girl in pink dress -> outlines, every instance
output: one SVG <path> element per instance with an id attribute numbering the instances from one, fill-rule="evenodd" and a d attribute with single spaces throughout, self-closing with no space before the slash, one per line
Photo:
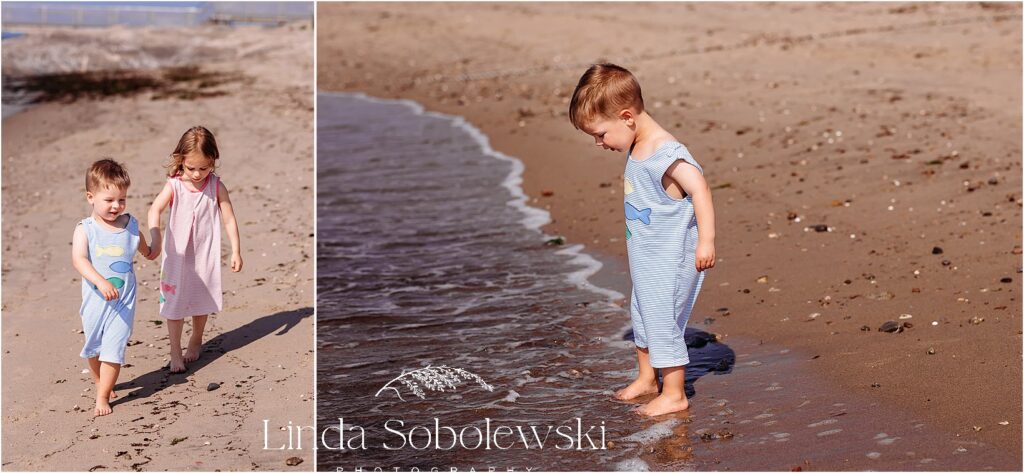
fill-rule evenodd
<path id="1" fill-rule="evenodd" d="M 170 372 L 184 372 L 186 363 L 198 359 L 202 348 L 204 328 L 209 314 L 222 310 L 221 271 L 221 222 L 225 228 L 232 247 L 231 270 L 238 273 L 242 268 L 239 232 L 227 188 L 214 172 L 219 155 L 214 135 L 204 127 L 196 126 L 185 132 L 180 139 L 168 165 L 168 181 L 149 209 L 148 222 L 154 250 L 159 252 L 161 248 L 160 229 L 161 212 L 169 207 L 169 219 L 162 247 L 163 255 L 160 279 L 160 315 L 166 318 L 171 348 Z M 192 317 L 192 333 L 184 356 L 181 347 L 181 338 L 185 317 Z"/>

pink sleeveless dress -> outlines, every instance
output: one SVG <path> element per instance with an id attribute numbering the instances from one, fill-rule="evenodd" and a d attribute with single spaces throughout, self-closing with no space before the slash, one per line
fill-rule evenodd
<path id="1" fill-rule="evenodd" d="M 221 260 L 221 224 L 217 193 L 220 178 L 211 172 L 201 189 L 197 192 L 186 188 L 178 177 L 168 179 L 173 191 L 169 214 L 169 221 L 165 232 L 160 287 L 160 315 L 168 319 L 175 320 L 218 312 L 222 309 Z"/>

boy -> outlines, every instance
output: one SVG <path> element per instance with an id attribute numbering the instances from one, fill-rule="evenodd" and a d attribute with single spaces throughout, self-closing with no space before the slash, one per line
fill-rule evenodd
<path id="1" fill-rule="evenodd" d="M 150 250 L 134 216 L 124 213 L 130 177 L 119 163 L 109 159 L 102 159 L 92 164 L 86 175 L 86 200 L 92 207 L 91 216 L 78 223 L 73 234 L 72 257 L 73 266 L 83 276 L 81 313 L 85 342 L 81 356 L 87 359 L 96 389 L 95 417 L 111 414 L 110 399 L 116 397 L 113 389 L 125 357 L 125 351 L 132 329 L 135 309 L 136 281 L 132 266 L 132 257 L 136 251 L 149 258 Z"/>
<path id="2" fill-rule="evenodd" d="M 627 69 L 611 64 L 596 64 L 588 69 L 580 79 L 570 102 L 569 117 L 574 127 L 594 137 L 596 145 L 608 150 L 628 152 L 624 181 L 627 250 L 633 287 L 631 298 L 631 317 L 639 369 L 638 378 L 614 395 L 621 401 L 659 392 L 656 369 L 661 371 L 662 385 L 659 396 L 636 410 L 650 417 L 688 409 L 688 402 L 684 390 L 685 366 L 689 361 L 683 336 L 688 319 L 704 278 L 704 271 L 715 265 L 714 234 L 714 213 L 710 190 L 704 178 L 702 169 L 685 147 L 645 112 L 640 87 L 636 79 Z"/>

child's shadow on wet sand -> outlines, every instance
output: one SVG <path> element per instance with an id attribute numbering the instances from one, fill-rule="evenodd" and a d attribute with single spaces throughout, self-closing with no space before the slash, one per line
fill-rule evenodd
<path id="1" fill-rule="evenodd" d="M 272 333 L 279 335 L 286 333 L 294 327 L 303 319 L 315 313 L 311 307 L 296 310 L 281 312 L 259 318 L 228 332 L 220 334 L 205 343 L 199 359 L 187 364 L 185 372 L 171 374 L 166 366 L 134 378 L 130 381 L 118 384 L 115 389 L 119 391 L 142 387 L 127 395 L 123 394 L 110 404 L 114 405 L 141 400 L 153 395 L 172 385 L 188 383 L 188 376 L 195 373 L 204 367 L 214 362 L 228 352 L 241 348 Z M 187 335 L 183 335 L 183 342 L 187 342 Z"/>
<path id="2" fill-rule="evenodd" d="M 728 345 L 716 341 L 714 335 L 704 331 L 688 327 L 683 335 L 687 346 L 690 363 L 686 366 L 685 377 L 685 385 L 684 390 L 687 397 L 692 398 L 696 394 L 694 384 L 698 379 L 709 373 L 718 375 L 731 373 L 736 358 L 735 353 Z M 632 330 L 628 330 L 623 337 L 624 340 L 634 341 L 634 336 Z"/>

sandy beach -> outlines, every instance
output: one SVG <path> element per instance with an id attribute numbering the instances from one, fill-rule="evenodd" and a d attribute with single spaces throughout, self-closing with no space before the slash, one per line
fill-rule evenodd
<path id="1" fill-rule="evenodd" d="M 718 262 L 707 278 L 690 324 L 718 334 L 737 351 L 737 366 L 730 375 L 701 377 L 690 416 L 710 430 L 727 424 L 736 438 L 768 437 L 784 428 L 819 428 L 811 446 L 730 450 L 728 440 L 714 440 L 697 453 L 707 469 L 1021 469 L 1021 301 L 1021 7 L 1016 4 L 829 3 L 825 4 L 515 4 L 319 4 L 318 9 L 318 87 L 320 91 L 363 92 L 376 97 L 414 99 L 432 110 L 463 116 L 487 135 L 494 148 L 525 162 L 524 188 L 534 206 L 549 210 L 554 221 L 544 229 L 610 263 L 595 280 L 628 291 L 621 198 L 624 156 L 601 150 L 567 122 L 567 103 L 580 74 L 593 62 L 607 60 L 631 68 L 641 82 L 648 111 L 683 143 L 703 165 L 715 198 Z M 900 453 L 839 451 L 842 442 L 827 443 L 836 421 L 871 445 L 902 445 Z M 729 411 L 753 415 L 752 402 L 779 421 L 731 423 Z M 929 445 L 939 445 L 951 460 L 932 464 L 917 456 Z M 797 418 L 796 408 L 814 402 L 831 420 Z M 904 325 L 899 333 L 878 330 L 887 320 Z M 653 451 L 648 461 L 655 468 L 659 453 Z M 785 363 L 767 362 L 782 353 Z M 816 449 L 815 458 L 797 456 Z M 884 423 L 898 418 L 902 428 Z"/>
<path id="2" fill-rule="evenodd" d="M 4 79 L 43 85 L 40 74 L 74 73 L 70 80 L 87 88 L 34 106 L 3 119 L 3 469 L 8 470 L 312 470 L 312 450 L 264 450 L 264 419 L 271 449 L 287 443 L 287 425 L 313 424 L 313 141 L 312 26 L 306 21 L 277 28 L 245 27 L 56 29 L 18 28 L 27 35 L 3 42 Z M 140 289 L 133 334 L 119 379 L 113 415 L 93 418 L 94 388 L 81 357 L 80 278 L 69 260 L 74 225 L 91 211 L 84 198 L 84 172 L 92 161 L 107 156 L 124 163 L 132 177 L 127 210 L 144 222 L 150 204 L 165 181 L 163 165 L 183 131 L 199 123 L 215 132 L 222 156 L 217 171 L 230 191 L 242 238 L 243 272 L 223 271 L 224 310 L 209 319 L 204 353 L 181 375 L 169 375 L 167 329 L 157 311 L 159 261 L 134 258 Z M 122 94 L 103 87 L 117 81 L 139 86 Z M 225 237 L 222 255 L 231 254 Z"/>

